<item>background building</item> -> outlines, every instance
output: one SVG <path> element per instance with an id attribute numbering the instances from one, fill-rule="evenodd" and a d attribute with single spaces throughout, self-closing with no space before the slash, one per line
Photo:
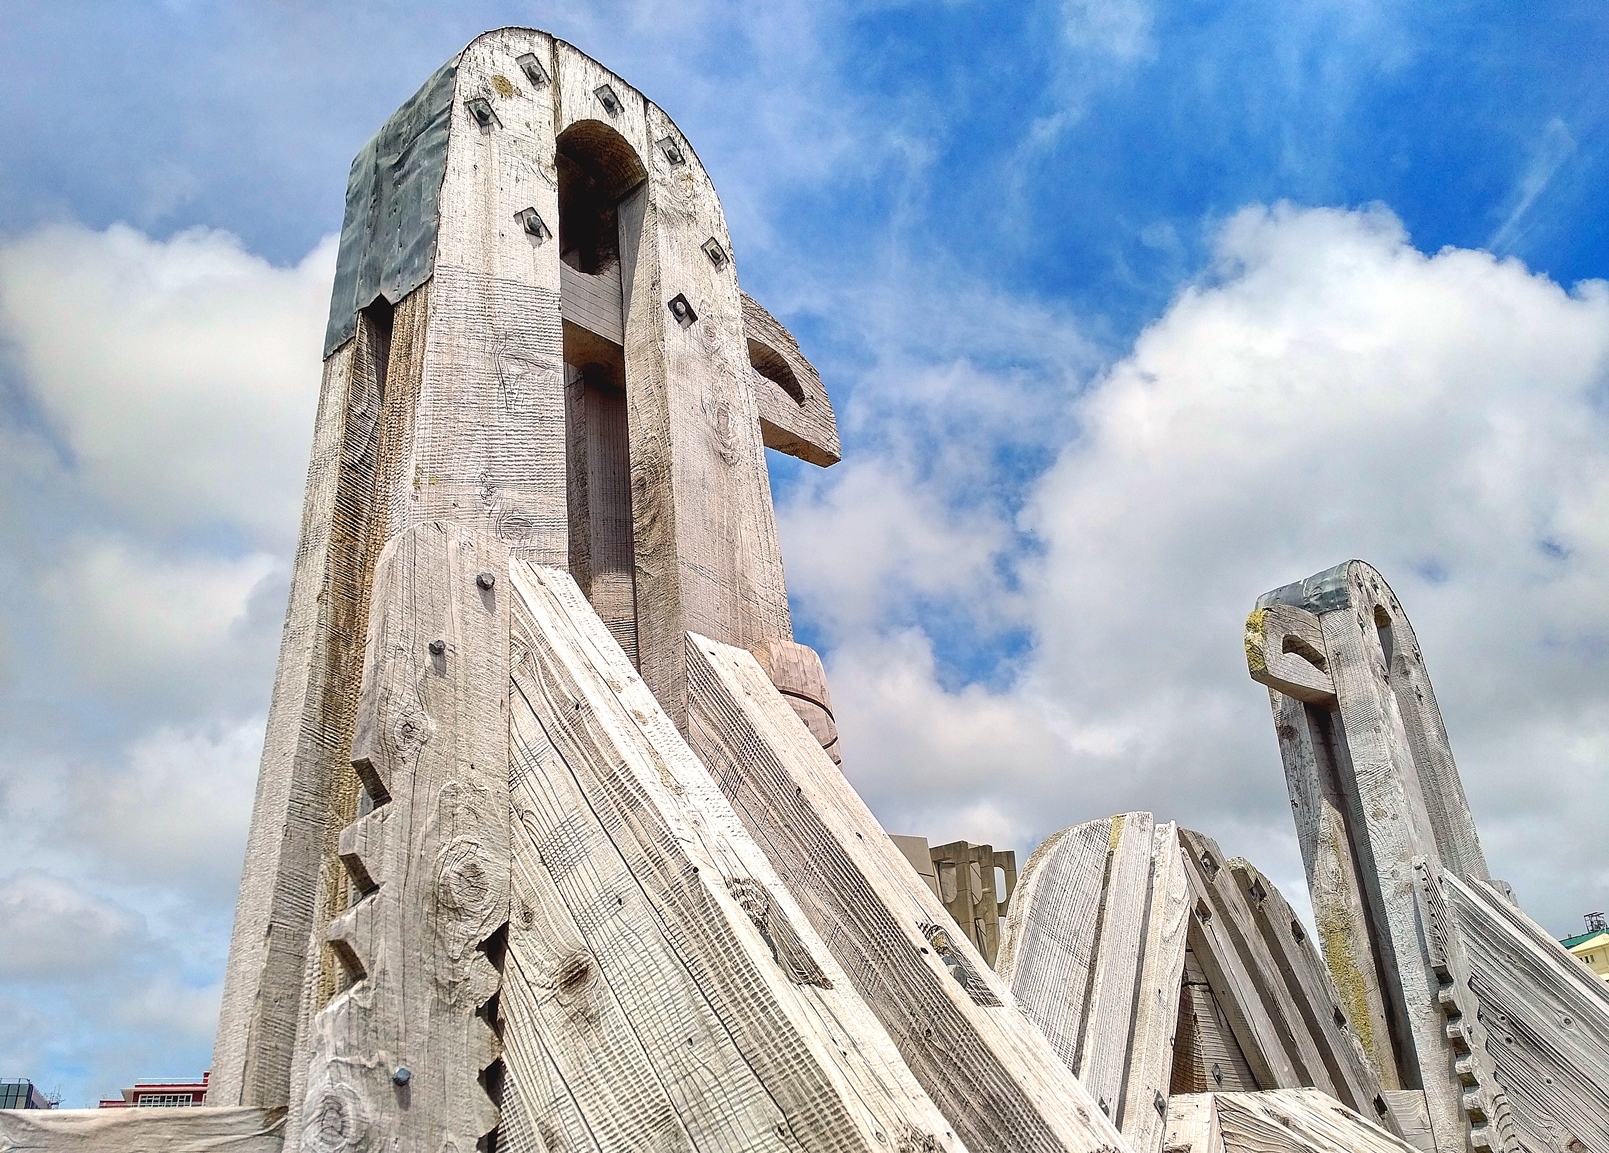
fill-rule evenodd
<path id="1" fill-rule="evenodd" d="M 1603 914 L 1594 912 L 1585 915 L 1587 929 L 1585 933 L 1563 939 L 1560 943 L 1573 954 L 1587 964 L 1602 979 L 1609 982 L 1609 926 Z"/>
<path id="2" fill-rule="evenodd" d="M 103 1099 L 98 1103 L 101 1108 L 150 1107 L 181 1107 L 198 1106 L 204 1104 L 211 1071 L 205 1073 L 198 1083 L 137 1083 L 134 1087 L 121 1090 L 121 1098 Z"/>
<path id="3" fill-rule="evenodd" d="M 25 1079 L 0 1080 L 0 1109 L 51 1109 L 57 1107 L 58 1101 L 47 1096 L 30 1081 Z"/>

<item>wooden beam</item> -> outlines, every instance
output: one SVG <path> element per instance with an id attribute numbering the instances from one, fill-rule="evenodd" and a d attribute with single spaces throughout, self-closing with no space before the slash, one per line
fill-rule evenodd
<path id="1" fill-rule="evenodd" d="M 965 1146 L 905 1067 L 893 1045 L 685 742 L 568 575 L 515 562 L 511 580 L 514 597 L 510 774 L 514 805 L 514 906 L 502 1003 L 508 1056 L 509 1147 L 516 1150 L 677 1148 L 693 1150 L 961 1150 Z"/>
<path id="2" fill-rule="evenodd" d="M 498 1110 L 486 1087 L 495 1083 L 500 1044 L 482 1011 L 499 988 L 497 944 L 508 918 L 507 713 L 508 630 L 507 549 L 497 538 L 457 526 L 423 523 L 391 541 L 379 558 L 352 761 L 374 806 L 343 833 L 339 851 L 356 885 L 367 891 L 329 926 L 328 937 L 346 966 L 349 984 L 314 1018 L 305 1099 L 293 1101 L 288 1126 L 305 1148 L 473 1146 L 497 1126 Z M 329 1144 L 333 1132 L 351 1144 Z"/>
<path id="3" fill-rule="evenodd" d="M 1170 1102 L 1168 1149 L 1177 1153 L 1416 1153 L 1410 1146 L 1317 1089 L 1282 1089 L 1249 1093 L 1223 1093 L 1175 1096 Z"/>
<path id="4" fill-rule="evenodd" d="M 694 635 L 688 638 L 689 740 L 842 969 L 890 1034 L 906 1063 L 969 1148 L 1017 1151 L 1125 1149 L 1129 1146 L 964 937 L 768 678 L 750 652 Z"/>

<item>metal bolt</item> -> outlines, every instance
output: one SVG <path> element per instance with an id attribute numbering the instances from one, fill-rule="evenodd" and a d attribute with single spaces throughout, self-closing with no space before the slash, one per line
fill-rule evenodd
<path id="1" fill-rule="evenodd" d="M 411 1081 L 411 1072 L 407 1066 L 399 1066 L 394 1071 L 392 1075 L 392 1079 L 395 1084 L 399 1086 L 405 1086 Z"/>
<path id="2" fill-rule="evenodd" d="M 483 590 L 489 590 L 493 588 L 495 584 L 495 577 L 493 573 L 489 572 L 481 572 L 476 579 L 477 586 Z"/>
<path id="3" fill-rule="evenodd" d="M 672 301 L 671 307 L 674 315 L 679 319 L 684 318 L 687 312 L 687 306 L 685 302 L 679 299 Z"/>
<path id="4" fill-rule="evenodd" d="M 428 647 L 431 654 L 435 656 L 443 655 L 445 651 L 445 642 L 438 639 L 430 642 Z"/>

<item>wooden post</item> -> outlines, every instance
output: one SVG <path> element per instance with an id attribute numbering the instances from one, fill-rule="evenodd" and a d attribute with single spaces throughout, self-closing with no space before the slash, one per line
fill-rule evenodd
<path id="1" fill-rule="evenodd" d="M 1128 1145 L 967 940 L 956 931 L 944 906 L 924 884 L 749 652 L 702 637 L 688 637 L 689 741 L 846 975 L 887 1030 L 908 1067 L 970 1148 L 1020 1151 L 1126 1149 Z"/>
<path id="2" fill-rule="evenodd" d="M 273 1107 L 301 1098 L 314 1016 L 338 990 L 341 969 L 322 934 L 351 896 L 336 837 L 357 815 L 359 784 L 348 763 L 376 561 L 385 543 L 419 523 L 456 523 L 496 537 L 523 559 L 575 569 L 599 610 L 676 718 L 683 714 L 683 630 L 689 626 L 745 646 L 791 636 L 762 445 L 826 465 L 838 459 L 837 428 L 820 378 L 776 319 L 741 294 L 720 204 L 695 154 L 664 114 L 619 77 L 545 32 L 509 27 L 475 38 L 393 115 L 353 162 L 325 346 L 325 372 L 296 561 L 227 970 L 209 1101 Z M 582 271 L 560 253 L 584 228 L 587 186 L 594 190 L 605 266 Z M 566 386 L 606 360 L 618 376 L 567 413 Z"/>
<path id="3" fill-rule="evenodd" d="M 1347 1008 L 1386 1088 L 1423 1089 L 1435 1143 L 1442 1153 L 1459 1153 L 1465 1146 L 1466 1115 L 1420 917 L 1414 861 L 1424 858 L 1434 874 L 1444 868 L 1485 881 L 1488 874 L 1416 637 L 1399 603 L 1380 574 L 1364 562 L 1352 561 L 1261 596 L 1247 626 L 1248 665 L 1254 678 L 1269 686 L 1317 921 Z"/>
<path id="4" fill-rule="evenodd" d="M 380 556 L 352 760 L 374 807 L 342 832 L 339 852 L 360 897 L 326 932 L 346 968 L 349 984 L 315 1017 L 305 1098 L 293 1104 L 287 1128 L 296 1147 L 313 1153 L 358 1148 L 471 1148 L 497 1126 L 495 1063 L 501 1046 L 482 1010 L 499 990 L 500 933 L 508 918 L 507 699 L 508 631 L 507 548 L 494 537 L 450 525 L 422 524 L 392 541 Z"/>

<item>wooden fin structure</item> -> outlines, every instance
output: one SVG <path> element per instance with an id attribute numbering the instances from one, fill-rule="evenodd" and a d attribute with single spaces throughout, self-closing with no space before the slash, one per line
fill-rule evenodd
<path id="1" fill-rule="evenodd" d="M 1352 561 L 1263 595 L 1248 620 L 1245 639 L 1250 676 L 1267 686 L 1324 954 L 1341 994 L 1341 1007 L 1381 1083 L 1383 1100 L 1400 1108 L 1405 1131 L 1426 1132 L 1437 1153 L 1466 1150 L 1605 1149 L 1609 1094 L 1609 1054 L 1600 1025 L 1609 992 L 1565 950 L 1520 913 L 1506 887 L 1490 878 L 1416 635 L 1386 581 L 1370 564 Z M 1407 1097 L 1421 1092 L 1423 1112 Z"/>
<path id="2" fill-rule="evenodd" d="M 510 585 L 514 602 L 510 769 L 514 810 L 514 891 L 504 1008 L 510 1119 L 499 1148 L 540 1153 L 551 1149 L 820 1150 L 964 1150 L 965 1146 L 905 1066 L 890 1039 L 692 751 L 568 575 L 515 561 Z"/>
<path id="3" fill-rule="evenodd" d="M 1016 1004 L 1003 981 L 986 964 L 863 803 L 750 653 L 700 636 L 688 637 L 689 741 L 833 957 L 888 1032 L 910 1070 L 971 1149 L 1011 1151 L 1127 1149 L 1129 1145 Z"/>
<path id="4" fill-rule="evenodd" d="M 1317 1087 L 1393 1131 L 1397 1129 L 1372 1070 L 1339 1009 L 1339 998 L 1307 936 L 1274 885 L 1243 860 L 1228 861 L 1213 840 L 1139 812 L 1074 826 L 1050 837 L 1031 857 L 1014 899 L 1000 967 L 1023 1007 L 1098 1101 L 1122 1101 L 1115 1119 L 1137 1149 L 1159 1149 L 1169 1094 Z"/>
<path id="5" fill-rule="evenodd" d="M 1174 824 L 1156 824 L 1149 812 L 1134 812 L 1077 826 L 1051 836 L 1029 859 L 1012 900 L 998 969 L 1029 1017 L 1041 1028 L 1065 1066 L 1079 1078 L 1137 1151 L 1160 1151 L 1174 1059 L 1173 1049 L 1189 913 L 1188 892 Z"/>
<path id="6" fill-rule="evenodd" d="M 1280 1089 L 1263 1091 L 1180 1095 L 1170 1099 L 1166 1141 L 1167 1153 L 1414 1153 L 1413 1147 L 1316 1089 Z"/>

